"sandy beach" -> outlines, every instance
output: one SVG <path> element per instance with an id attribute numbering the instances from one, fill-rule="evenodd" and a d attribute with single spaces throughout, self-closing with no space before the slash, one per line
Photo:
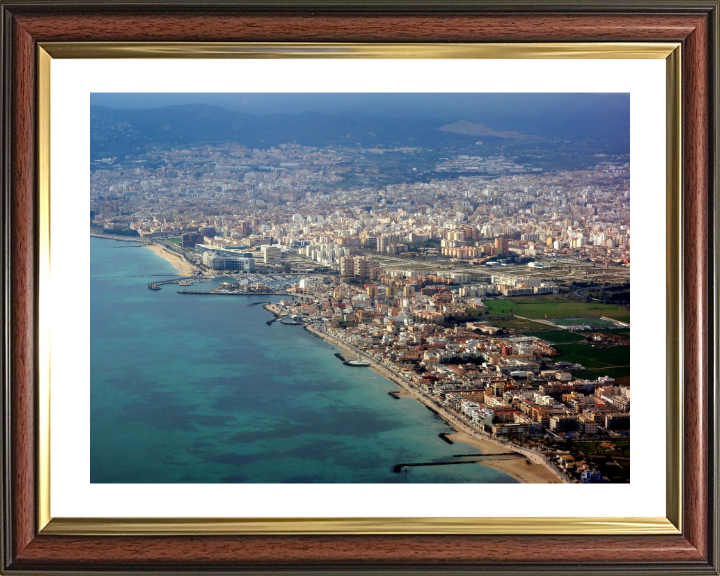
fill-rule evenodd
<path id="1" fill-rule="evenodd" d="M 508 460 L 483 460 L 482 465 L 491 467 L 506 473 L 523 483 L 563 483 L 558 477 L 544 465 L 531 462 L 527 457 Z M 494 454 L 507 453 L 510 448 L 490 440 L 474 436 L 462 431 L 446 436 L 449 440 L 470 445 L 478 449 L 481 454 Z"/>
<path id="2" fill-rule="evenodd" d="M 463 431 L 458 431 L 446 437 L 453 442 L 469 444 L 478 450 L 481 454 L 495 454 L 506 453 L 510 450 L 508 447 L 484 438 L 473 436 Z"/>
<path id="3" fill-rule="evenodd" d="M 462 429 L 464 425 L 447 411 L 435 405 L 430 405 L 426 399 L 406 382 L 392 373 L 369 357 L 364 356 L 371 364 L 370 368 L 379 374 L 389 379 L 401 388 L 399 397 L 415 399 L 422 404 L 429 406 L 442 418 L 457 431 L 447 436 L 452 442 L 468 444 L 483 454 L 497 454 L 515 452 L 522 454 L 523 458 L 507 460 L 491 460 L 483 461 L 481 465 L 492 467 L 509 475 L 523 483 L 564 483 L 548 467 L 541 463 L 542 459 L 537 455 L 530 453 L 530 457 L 519 450 L 514 450 L 511 446 L 489 438 L 485 438 L 473 435 Z M 318 330 L 311 326 L 306 326 L 307 330 L 332 344 L 348 355 L 356 356 L 357 352 L 334 337 Z"/>
<path id="4" fill-rule="evenodd" d="M 171 252 L 160 245 L 154 244 L 149 244 L 144 247 L 149 249 L 169 262 L 177 269 L 179 275 L 190 276 L 196 271 L 196 268 L 179 256 Z"/>
<path id="5" fill-rule="evenodd" d="M 543 465 L 530 462 L 527 458 L 519 458 L 510 460 L 493 460 L 483 461 L 482 465 L 494 468 L 503 472 L 513 477 L 523 483 L 555 483 L 559 484 L 563 483 L 556 475 Z"/>

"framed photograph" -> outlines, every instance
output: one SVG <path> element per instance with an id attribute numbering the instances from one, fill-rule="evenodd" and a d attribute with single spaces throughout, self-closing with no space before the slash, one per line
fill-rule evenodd
<path id="1" fill-rule="evenodd" d="M 717 2 L 503 4 L 173 3 L 10 2 L 3 2 L 2 102 L 3 290 L 4 305 L 2 573 L 241 572 L 718 573 L 717 380 Z"/>

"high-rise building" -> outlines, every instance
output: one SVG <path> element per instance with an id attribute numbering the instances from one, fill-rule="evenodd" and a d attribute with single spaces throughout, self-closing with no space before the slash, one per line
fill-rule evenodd
<path id="1" fill-rule="evenodd" d="M 194 247 L 198 243 L 202 243 L 204 238 L 202 234 L 195 232 L 187 232 L 182 234 L 182 248 L 190 248 Z"/>
<path id="2" fill-rule="evenodd" d="M 271 245 L 261 245 L 261 251 L 263 255 L 265 264 L 275 264 L 279 262 L 281 258 L 281 251 L 280 247 Z"/>
<path id="3" fill-rule="evenodd" d="M 509 254 L 509 242 L 507 238 L 495 238 L 495 251 L 496 255 L 505 254 Z"/>
<path id="4" fill-rule="evenodd" d="M 353 276 L 361 278 L 365 278 L 369 276 L 370 266 L 370 261 L 364 257 L 357 257 L 345 256 L 340 258 L 339 259 L 339 268 L 341 277 L 351 277 Z"/>
<path id="5" fill-rule="evenodd" d="M 354 275 L 354 258 L 350 256 L 339 258 L 340 277 L 350 277 Z"/>
<path id="6" fill-rule="evenodd" d="M 354 266 L 353 270 L 354 276 L 361 278 L 365 278 L 369 276 L 370 263 L 366 257 L 354 257 Z"/>
<path id="7" fill-rule="evenodd" d="M 387 247 L 389 243 L 387 237 L 382 236 L 377 238 L 377 252 L 380 253 L 385 253 Z"/>
<path id="8" fill-rule="evenodd" d="M 238 231 L 242 237 L 248 236 L 251 232 L 251 228 L 249 223 L 246 221 L 242 221 L 238 223 Z"/>

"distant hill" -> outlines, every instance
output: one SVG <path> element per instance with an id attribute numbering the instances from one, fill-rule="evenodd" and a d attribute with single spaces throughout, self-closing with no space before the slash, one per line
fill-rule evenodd
<path id="1" fill-rule="evenodd" d="M 501 126 L 492 127 L 467 121 L 459 121 L 448 125 L 447 120 L 432 119 L 382 118 L 350 112 L 330 114 L 318 112 L 283 113 L 264 115 L 255 115 L 205 104 L 188 104 L 157 108 L 135 109 L 120 109 L 97 106 L 91 106 L 91 159 L 118 157 L 140 153 L 150 146 L 178 146 L 202 143 L 237 142 L 251 148 L 265 148 L 293 142 L 303 145 L 320 147 L 337 145 L 370 147 L 381 146 L 413 146 L 434 147 L 460 145 L 473 145 L 479 135 L 486 144 L 511 140 L 541 140 L 556 137 L 551 133 L 533 136 L 514 131 L 503 131 Z"/>
<path id="2" fill-rule="evenodd" d="M 513 131 L 498 131 L 481 124 L 476 123 L 465 120 L 462 120 L 440 127 L 439 130 L 458 134 L 477 136 L 490 136 L 507 139 L 543 141 L 547 139 L 541 136 L 526 135 Z"/>
<path id="3" fill-rule="evenodd" d="M 317 112 L 256 116 L 208 105 L 193 104 L 152 109 L 125 110 L 93 106 L 91 110 L 91 155 L 93 159 L 111 156 L 125 156 L 151 145 L 176 145 L 234 141 L 252 148 L 266 148 L 292 142 L 310 146 L 342 145 L 371 147 L 379 145 L 432 146 L 467 142 L 469 136 L 438 131 L 444 122 L 437 120 L 415 120 L 371 117 L 353 113 L 326 114 Z"/>

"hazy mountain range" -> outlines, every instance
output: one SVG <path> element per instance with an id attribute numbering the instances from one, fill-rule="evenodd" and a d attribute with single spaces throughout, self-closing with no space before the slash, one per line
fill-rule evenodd
<path id="1" fill-rule="evenodd" d="M 528 131 L 511 130 L 506 122 L 493 125 L 464 120 L 452 122 L 433 118 L 411 118 L 381 117 L 353 112 L 328 113 L 315 111 L 258 115 L 207 104 L 186 104 L 156 108 L 122 109 L 91 105 L 91 158 L 118 157 L 138 153 L 152 145 L 172 146 L 233 141 L 252 148 L 264 148 L 290 142 L 317 147 L 337 145 L 370 147 L 379 146 L 418 146 L 431 147 L 473 145 L 481 136 L 484 143 L 508 141 L 580 140 L 622 143 L 628 140 L 625 117 L 612 122 L 551 122 L 546 118 L 528 122 Z"/>

